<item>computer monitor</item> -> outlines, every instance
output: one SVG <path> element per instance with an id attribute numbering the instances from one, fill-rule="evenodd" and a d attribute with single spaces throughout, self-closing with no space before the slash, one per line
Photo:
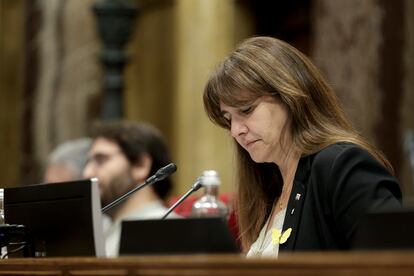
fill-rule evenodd
<path id="1" fill-rule="evenodd" d="M 75 181 L 58 183 L 41 184 L 21 187 L 8 188 L 4 189 L 4 200 L 5 220 L 6 224 L 23 225 L 28 235 L 25 235 L 28 240 L 25 252 L 31 257 L 85 256 L 105 256 L 100 197 L 97 179 Z"/>
<path id="2" fill-rule="evenodd" d="M 410 207 L 411 208 L 401 208 L 371 212 L 365 215 L 361 220 L 356 230 L 352 244 L 351 249 L 356 250 L 397 250 L 414 249 L 414 208 Z"/>
<path id="3" fill-rule="evenodd" d="M 144 220 L 122 221 L 122 226 L 119 255 L 166 254 L 183 254 L 206 253 L 238 253 L 240 251 L 233 237 L 228 228 L 227 223 L 224 219 L 211 217 L 209 218 L 191 218 L 159 220 L 155 219 L 151 220 Z"/>

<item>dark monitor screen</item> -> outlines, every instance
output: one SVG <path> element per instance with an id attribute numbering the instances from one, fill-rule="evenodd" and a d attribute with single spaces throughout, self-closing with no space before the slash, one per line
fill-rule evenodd
<path id="1" fill-rule="evenodd" d="M 414 249 L 414 208 L 399 208 L 399 209 L 371 212 L 365 215 L 361 220 L 356 230 L 353 240 L 352 249 L 357 250 L 391 250 Z"/>
<path id="2" fill-rule="evenodd" d="M 204 253 L 238 253 L 239 249 L 231 233 L 228 228 L 226 221 L 221 218 L 187 218 L 183 219 L 151 220 L 145 220 L 123 221 L 122 225 L 120 247 L 119 255 L 161 254 L 181 254 Z"/>
<path id="3" fill-rule="evenodd" d="M 67 182 L 43 184 L 11 188 L 5 188 L 4 196 L 5 223 L 9 224 L 24 225 L 29 237 L 30 243 L 26 246 L 30 247 L 29 256 L 46 256 L 50 257 L 65 256 L 105 256 L 100 200 L 97 179 Z"/>

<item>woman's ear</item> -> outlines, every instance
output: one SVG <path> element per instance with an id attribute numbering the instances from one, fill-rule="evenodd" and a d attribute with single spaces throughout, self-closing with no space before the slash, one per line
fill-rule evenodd
<path id="1" fill-rule="evenodd" d="M 152 165 L 152 158 L 147 154 L 143 154 L 140 159 L 132 165 L 131 170 L 132 176 L 136 183 L 142 183 L 149 177 L 150 177 L 149 173 L 150 173 Z"/>

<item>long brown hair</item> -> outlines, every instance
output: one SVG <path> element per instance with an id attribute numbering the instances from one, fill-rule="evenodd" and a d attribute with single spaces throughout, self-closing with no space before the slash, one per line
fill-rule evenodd
<path id="1" fill-rule="evenodd" d="M 320 72 L 305 55 L 290 45 L 278 39 L 269 37 L 255 37 L 246 40 L 217 67 L 206 84 L 203 97 L 204 105 L 207 114 L 212 121 L 225 128 L 229 129 L 229 124 L 221 115 L 220 102 L 233 107 L 242 106 L 252 102 L 262 96 L 270 95 L 282 101 L 288 108 L 290 124 L 290 132 L 294 145 L 304 157 L 319 151 L 329 145 L 339 142 L 348 142 L 356 144 L 368 151 L 393 173 L 391 165 L 381 153 L 366 141 L 354 130 L 346 116 L 335 94 L 324 79 Z M 274 164 L 262 163 L 255 163 L 250 157 L 247 151 L 236 143 L 237 163 L 237 212 L 242 242 L 247 250 L 257 237 L 269 214 L 274 201 L 280 194 L 283 183 L 278 167 Z"/>

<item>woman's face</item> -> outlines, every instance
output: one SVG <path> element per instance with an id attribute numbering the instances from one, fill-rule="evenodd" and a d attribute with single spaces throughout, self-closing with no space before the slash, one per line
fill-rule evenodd
<path id="1" fill-rule="evenodd" d="M 282 132 L 285 128 L 288 122 L 288 109 L 282 102 L 270 96 L 259 97 L 256 101 L 246 106 L 236 107 L 228 106 L 221 102 L 220 105 L 222 115 L 228 122 L 231 134 L 242 147 L 249 153 L 251 158 L 256 162 L 260 163 L 265 162 L 273 162 L 278 164 L 286 151 L 282 151 Z M 285 134 L 289 136 L 289 131 L 287 128 Z"/>

